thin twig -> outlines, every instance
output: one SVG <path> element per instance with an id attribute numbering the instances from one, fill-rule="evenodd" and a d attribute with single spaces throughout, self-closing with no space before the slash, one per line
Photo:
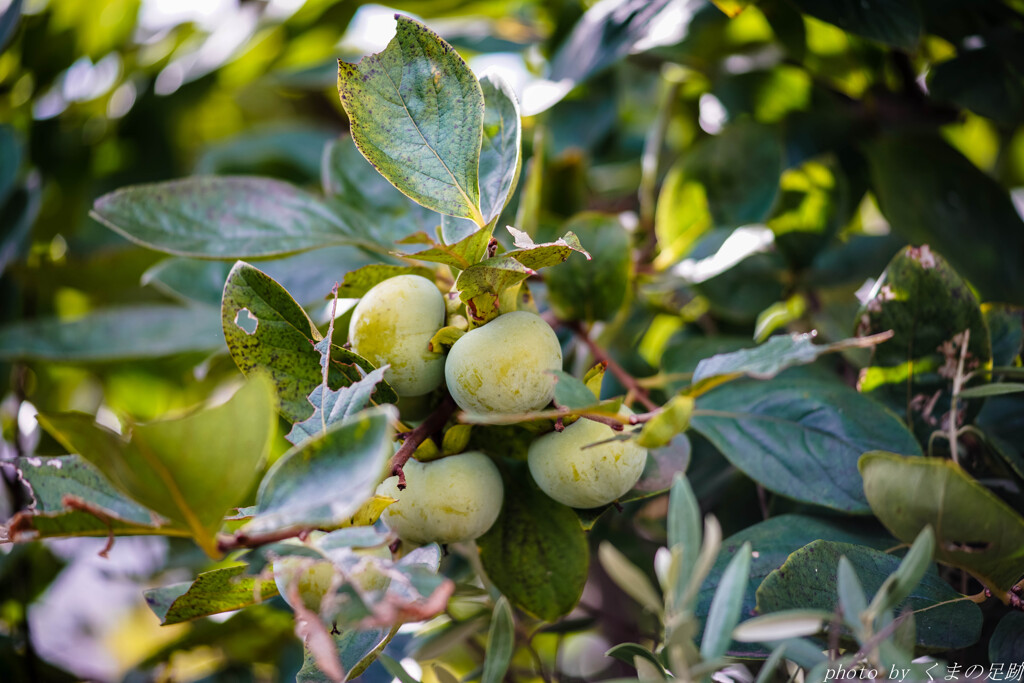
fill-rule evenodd
<path id="1" fill-rule="evenodd" d="M 446 395 L 434 412 L 419 425 L 410 431 L 403 434 L 403 443 L 391 460 L 391 474 L 399 476 L 398 489 L 403 490 L 406 484 L 403 468 L 416 450 L 426 439 L 442 428 L 455 411 L 456 405 L 450 395 Z"/>
<path id="2" fill-rule="evenodd" d="M 618 379 L 627 390 L 631 394 L 650 411 L 656 411 L 659 407 L 649 397 L 646 389 L 639 385 L 636 379 L 620 365 L 591 338 L 580 322 L 574 321 L 566 324 L 571 331 L 585 344 L 593 357 L 598 361 L 606 364 L 606 368 Z"/>
<path id="3" fill-rule="evenodd" d="M 243 530 L 229 536 L 220 536 L 217 540 L 217 549 L 224 553 L 243 548 L 256 548 L 273 543 L 304 535 L 314 529 L 302 527 L 291 528 L 256 534 L 247 534 Z"/>
<path id="4" fill-rule="evenodd" d="M 108 532 L 107 541 L 104 547 L 99 551 L 98 555 L 106 559 L 109 555 L 109 551 L 114 547 L 115 538 L 111 518 L 103 509 L 79 497 L 69 494 L 63 494 L 61 501 L 62 505 L 66 508 L 87 513 L 99 519 L 107 528 Z"/>

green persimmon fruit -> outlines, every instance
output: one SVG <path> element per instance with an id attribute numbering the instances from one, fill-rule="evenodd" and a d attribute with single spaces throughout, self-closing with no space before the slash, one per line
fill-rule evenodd
<path id="1" fill-rule="evenodd" d="M 399 396 L 418 396 L 431 392 L 441 384 L 444 374 L 444 355 L 430 352 L 429 341 L 445 323 L 445 305 L 443 296 L 432 281 L 417 275 L 399 275 L 377 284 L 364 295 L 354 309 L 349 326 L 349 339 L 353 351 L 378 366 L 386 364 L 390 365 L 384 376 Z"/>
<path id="2" fill-rule="evenodd" d="M 472 540 L 482 535 L 493 525 L 501 510 L 503 499 L 503 483 L 497 467 L 486 455 L 478 452 L 469 452 L 426 462 L 411 459 L 403 467 L 407 488 L 398 490 L 398 476 L 391 476 L 378 486 L 376 494 L 396 498 L 397 502 L 386 507 L 380 519 L 402 539 L 414 543 L 450 543 Z"/>
<path id="3" fill-rule="evenodd" d="M 460 408 L 472 413 L 520 413 L 541 409 L 550 402 L 554 394 L 555 378 L 549 371 L 562 369 L 562 353 L 557 337 L 549 325 L 536 314 L 524 310 L 503 314 L 484 325 L 469 332 L 456 341 L 449 352 L 445 365 L 445 379 L 450 393 Z"/>
<path id="4" fill-rule="evenodd" d="M 632 441 L 610 441 L 594 446 L 590 445 L 610 439 L 619 434 L 606 425 L 582 417 L 561 432 L 553 432 L 536 439 L 528 448 L 528 465 L 535 482 L 550 498 L 574 508 L 593 508 L 613 502 L 631 489 L 639 479 L 645 467 L 647 450 Z"/>

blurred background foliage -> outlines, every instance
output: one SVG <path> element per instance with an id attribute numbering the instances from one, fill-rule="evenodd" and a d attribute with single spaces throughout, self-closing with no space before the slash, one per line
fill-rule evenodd
<path id="1" fill-rule="evenodd" d="M 167 256 L 134 245 L 87 216 L 94 198 L 122 186 L 199 174 L 259 174 L 317 188 L 323 147 L 348 126 L 336 92 L 337 57 L 350 61 L 383 48 L 392 33 L 395 10 L 419 16 L 459 50 L 477 73 L 497 66 L 521 95 L 525 114 L 524 158 L 535 159 L 519 190 L 534 204 L 514 200 L 504 220 L 543 237 L 583 210 L 620 214 L 640 253 L 632 291 L 601 336 L 613 355 L 637 376 L 691 372 L 697 359 L 778 331 L 816 329 L 828 341 L 852 334 L 862 290 L 907 242 L 928 242 L 971 282 L 984 300 L 1024 304 L 1024 235 L 1019 214 L 1024 199 L 1024 4 L 1018 0 L 764 0 L 760 1 L 404 0 L 386 7 L 345 0 L 0 0 L 0 297 L 3 457 L 61 452 L 35 426 L 34 411 L 83 410 L 109 423 L 125 416 L 145 420 L 176 413 L 234 385 L 238 373 L 216 335 L 207 343 L 227 267 L 166 262 Z M 289 613 L 273 602 L 221 619 L 161 630 L 140 600 L 140 588 L 180 579 L 208 566 L 193 545 L 175 540 L 121 539 L 108 563 L 95 557 L 102 539 L 0 548 L 0 667 L 5 681 L 150 680 L 156 670 L 177 680 L 286 681 L 303 661 Z M 728 536 L 762 517 L 756 486 L 696 436 L 689 475 L 706 511 L 716 512 Z M 631 521 L 622 516 L 594 528 L 629 555 L 642 556 L 659 542 L 657 501 Z M 1020 457 L 1022 402 L 1012 397 L 990 402 L 979 421 Z M 603 632 L 604 644 L 630 639 L 645 620 L 599 575 L 592 589 L 607 592 L 604 609 L 624 615 Z M 307 306 L 325 320 L 320 300 L 351 266 L 321 259 L 306 274 Z M 156 343 L 157 325 L 116 317 L 124 309 L 176 314 L 171 347 Z M 998 364 L 1019 364 L 1019 309 L 1008 310 Z M 7 467 L 0 516 L 4 520 L 28 501 Z M 592 674 L 568 664 L 564 675 L 585 679 Z M 70 331 L 60 322 L 93 321 Z"/>

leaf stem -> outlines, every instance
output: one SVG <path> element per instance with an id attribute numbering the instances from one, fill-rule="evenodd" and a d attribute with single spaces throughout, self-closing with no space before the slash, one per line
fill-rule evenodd
<path id="1" fill-rule="evenodd" d="M 399 477 L 398 490 L 404 490 L 406 483 L 403 468 L 420 444 L 441 428 L 455 412 L 456 404 L 450 395 L 446 395 L 434 412 L 415 428 L 403 434 L 403 443 L 391 460 L 391 474 Z"/>
<path id="2" fill-rule="evenodd" d="M 633 396 L 650 411 L 655 411 L 660 407 L 649 398 L 647 390 L 639 384 L 637 380 L 619 364 L 590 337 L 587 331 L 579 321 L 573 321 L 564 323 L 575 335 L 578 339 L 586 345 L 594 359 L 605 364 L 607 368 L 623 385 L 629 394 Z"/>

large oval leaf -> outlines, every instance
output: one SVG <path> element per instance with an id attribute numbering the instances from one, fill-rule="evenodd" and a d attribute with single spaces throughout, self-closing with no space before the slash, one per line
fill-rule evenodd
<path id="1" fill-rule="evenodd" d="M 522 466 L 515 466 L 505 482 L 506 492 L 502 512 L 492 528 L 477 541 L 484 569 L 497 588 L 520 608 L 544 620 L 553 621 L 571 611 L 579 601 L 588 574 L 589 552 L 585 534 L 573 509 L 554 501 L 540 491 Z"/>
<path id="2" fill-rule="evenodd" d="M 980 292 L 984 300 L 1024 304 L 1024 225 L 1006 190 L 937 136 L 888 135 L 873 141 L 867 149 L 873 187 L 882 210 L 894 230 L 915 244 L 929 244 L 944 254 L 950 261 Z M 970 235 L 970 249 L 964 248 L 964 235 Z"/>
<path id="3" fill-rule="evenodd" d="M 750 580 L 745 591 L 741 613 L 745 618 L 755 614 L 756 591 L 763 579 L 783 564 L 790 554 L 815 540 L 823 539 L 869 546 L 880 550 L 894 546 L 898 542 L 876 524 L 854 519 L 831 519 L 792 514 L 787 514 L 771 518 L 742 530 L 723 541 L 721 551 L 699 592 L 695 609 L 696 615 L 702 619 L 707 616 L 715 592 L 728 563 L 743 544 L 749 542 L 753 551 L 749 576 Z M 767 657 L 768 651 L 755 644 L 734 643 L 729 655 L 747 657 Z"/>
<path id="4" fill-rule="evenodd" d="M 169 305 L 138 306 L 100 309 L 73 320 L 46 318 L 19 321 L 0 329 L 0 359 L 28 358 L 74 362 L 93 362 L 139 358 L 152 358 L 188 352 L 207 352 L 220 348 L 223 342 L 215 309 L 199 306 L 187 308 Z"/>
<path id="5" fill-rule="evenodd" d="M 906 542 L 912 541 L 924 526 L 930 524 L 936 532 L 936 557 L 939 561 L 967 570 L 992 590 L 1004 594 L 1024 575 L 1024 519 L 1005 503 L 971 478 L 954 461 L 935 458 L 906 458 L 892 453 L 874 452 L 865 454 L 860 461 L 865 491 L 874 513 L 896 537 Z"/>
<path id="6" fill-rule="evenodd" d="M 366 410 L 348 419 L 330 426 L 318 436 L 305 440 L 282 456 L 273 466 L 260 484 L 255 515 L 244 528 L 245 533 L 258 533 L 293 528 L 329 528 L 338 526 L 352 516 L 373 493 L 392 453 L 392 428 L 390 422 L 395 416 L 391 407 L 380 407 Z"/>
<path id="7" fill-rule="evenodd" d="M 840 557 L 846 557 L 851 564 L 867 596 L 873 596 L 887 579 L 900 566 L 900 558 L 872 548 L 846 543 L 818 540 L 794 552 L 779 569 L 772 572 L 757 589 L 757 611 L 762 614 L 791 609 L 818 609 L 834 613 L 838 604 L 838 569 Z M 946 584 L 932 566 L 902 604 L 914 610 L 918 645 L 932 648 L 955 649 L 966 647 L 976 642 L 981 634 L 982 616 L 979 607 Z M 857 620 L 857 615 L 847 615 L 848 619 Z"/>
<path id="8" fill-rule="evenodd" d="M 321 200 L 283 181 L 254 177 L 199 177 L 127 187 L 105 195 L 95 201 L 91 215 L 103 224 L 132 241 L 149 248 L 177 255 L 227 259 L 269 256 L 297 252 L 330 245 L 353 243 L 352 232 L 345 222 Z"/>
<path id="9" fill-rule="evenodd" d="M 214 537 L 229 509 L 243 502 L 267 456 L 275 429 L 273 388 L 266 378 L 258 377 L 250 381 L 225 404 L 182 418 L 132 426 L 129 439 L 97 425 L 91 416 L 77 413 L 39 415 L 40 424 L 65 447 L 95 465 L 114 486 L 142 505 L 165 517 L 178 529 L 187 531 L 210 556 L 219 556 Z"/>
<path id="10" fill-rule="evenodd" d="M 341 101 L 349 117 L 353 139 L 364 156 L 397 188 L 420 204 L 440 213 L 471 219 L 481 225 L 485 223 L 481 214 L 478 173 L 482 136 L 484 101 L 479 83 L 465 62 L 452 47 L 423 25 L 407 17 L 397 15 L 397 35 L 381 53 L 365 57 L 357 64 L 339 63 L 338 89 Z"/>
<path id="11" fill-rule="evenodd" d="M 896 417 L 879 404 L 840 383 L 806 378 L 777 378 L 770 381 L 739 380 L 719 387 L 699 398 L 690 425 L 714 444 L 730 462 L 768 489 L 796 500 L 854 513 L 868 513 L 870 509 L 857 468 L 857 460 L 864 452 L 885 448 L 915 455 L 921 454 L 920 447 L 912 435 Z"/>

